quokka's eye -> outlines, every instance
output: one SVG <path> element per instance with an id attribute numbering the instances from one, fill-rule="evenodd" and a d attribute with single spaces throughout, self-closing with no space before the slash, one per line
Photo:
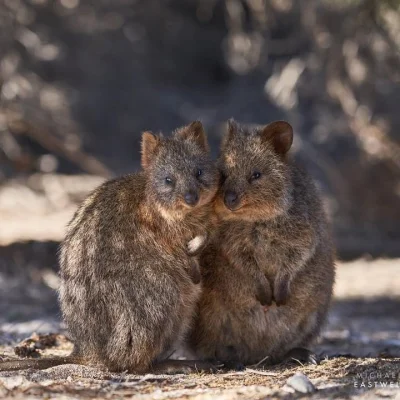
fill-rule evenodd
<path id="1" fill-rule="evenodd" d="M 252 174 L 250 179 L 251 181 L 259 179 L 261 177 L 261 173 L 257 171 L 254 171 L 256 172 L 252 172 L 254 173 Z"/>
<path id="2" fill-rule="evenodd" d="M 203 174 L 203 171 L 201 169 L 197 169 L 196 176 L 199 177 Z"/>
<path id="3" fill-rule="evenodd" d="M 169 185 L 172 185 L 173 183 L 172 179 L 170 177 L 166 177 L 165 179 L 165 183 Z"/>

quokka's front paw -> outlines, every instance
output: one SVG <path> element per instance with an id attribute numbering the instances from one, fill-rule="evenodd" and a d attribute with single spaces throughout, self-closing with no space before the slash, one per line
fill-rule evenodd
<path id="1" fill-rule="evenodd" d="M 266 277 L 262 276 L 260 280 L 257 281 L 257 286 L 256 299 L 259 301 L 261 305 L 265 307 L 266 311 L 271 304 L 272 306 L 272 291 L 270 283 Z"/>
<path id="2" fill-rule="evenodd" d="M 275 279 L 274 288 L 274 300 L 277 306 L 281 306 L 286 305 L 290 294 L 290 284 L 289 280 L 287 276 L 278 277 Z"/>
<path id="3" fill-rule="evenodd" d="M 191 259 L 190 262 L 190 268 L 189 275 L 193 283 L 197 285 L 198 284 L 201 282 L 201 273 L 199 264 L 197 260 L 195 259 Z"/>
<path id="4" fill-rule="evenodd" d="M 187 244 L 187 249 L 186 247 L 187 254 L 191 256 L 195 256 L 199 254 L 204 248 L 206 244 L 207 239 L 207 235 L 199 235 L 191 239 Z"/>

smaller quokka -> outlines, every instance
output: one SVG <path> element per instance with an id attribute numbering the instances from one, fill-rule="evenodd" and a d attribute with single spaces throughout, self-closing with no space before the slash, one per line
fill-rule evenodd
<path id="1" fill-rule="evenodd" d="M 210 233 L 211 202 L 218 188 L 219 174 L 209 155 L 207 140 L 201 123 L 197 121 L 176 131 L 172 137 L 166 138 L 147 132 L 142 136 L 142 172 L 108 181 L 92 193 L 77 211 L 70 224 L 60 252 L 61 286 L 59 296 L 62 313 L 74 343 L 74 350 L 71 357 L 36 360 L 9 361 L 0 364 L 0 370 L 32 368 L 47 368 L 58 364 L 73 363 L 96 365 L 115 371 L 142 373 L 150 371 L 171 372 L 193 368 L 208 368 L 209 364 L 198 362 L 164 361 L 184 338 L 191 324 L 201 289 L 198 264 L 195 256 L 205 244 Z"/>
<path id="2" fill-rule="evenodd" d="M 264 127 L 248 129 L 231 120 L 222 145 L 220 168 L 223 182 L 215 201 L 215 210 L 220 219 L 217 237 L 206 249 L 201 258 L 203 289 L 195 325 L 191 335 L 191 341 L 198 356 L 206 359 L 253 364 L 267 358 L 268 362 L 274 363 L 291 356 L 311 361 L 312 353 L 305 349 L 319 333 L 329 308 L 334 280 L 334 254 L 328 227 L 319 195 L 311 179 L 288 158 L 287 154 L 292 144 L 293 134 L 292 128 L 287 122 L 277 121 Z"/>

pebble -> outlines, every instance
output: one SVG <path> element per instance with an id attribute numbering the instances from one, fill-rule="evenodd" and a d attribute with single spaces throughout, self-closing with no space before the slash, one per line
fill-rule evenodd
<path id="1" fill-rule="evenodd" d="M 316 391 L 315 387 L 312 383 L 307 376 L 301 373 L 297 373 L 287 379 L 287 385 L 294 389 L 296 391 L 302 393 L 312 393 Z"/>

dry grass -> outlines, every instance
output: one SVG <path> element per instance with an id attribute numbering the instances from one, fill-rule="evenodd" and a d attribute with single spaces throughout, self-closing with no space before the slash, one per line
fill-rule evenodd
<path id="1" fill-rule="evenodd" d="M 277 366 L 269 370 L 275 376 L 266 376 L 250 371 L 210 374 L 176 375 L 171 376 L 159 375 L 138 376 L 125 374 L 109 374 L 87 367 L 68 365 L 56 367 L 43 371 L 25 371 L 18 375 L 13 373 L 3 373 L 0 379 L 0 394 L 6 397 L 34 399 L 45 397 L 57 399 L 85 398 L 89 399 L 106 398 L 117 398 L 162 399 L 259 399 L 267 397 L 284 398 L 298 397 L 285 384 L 287 379 L 295 373 L 301 371 L 309 377 L 318 390 L 312 397 L 317 398 L 353 398 L 374 398 L 384 392 L 386 398 L 395 398 L 399 388 L 384 388 L 378 387 L 369 392 L 358 388 L 362 383 L 366 384 L 380 381 L 391 382 L 398 381 L 400 370 L 400 359 L 384 359 L 368 358 L 360 360 L 341 358 L 323 361 L 319 366 L 299 366 L 293 367 Z M 379 373 L 388 377 L 380 379 L 368 379 Z"/>

